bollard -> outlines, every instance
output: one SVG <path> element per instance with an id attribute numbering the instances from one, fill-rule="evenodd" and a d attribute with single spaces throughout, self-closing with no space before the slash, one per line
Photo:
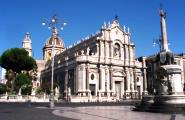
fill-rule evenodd
<path id="1" fill-rule="evenodd" d="M 31 107 L 31 100 L 29 100 L 27 101 L 28 107 Z"/>
<path id="2" fill-rule="evenodd" d="M 171 114 L 171 116 L 170 120 L 175 120 L 176 116 L 176 114 Z"/>

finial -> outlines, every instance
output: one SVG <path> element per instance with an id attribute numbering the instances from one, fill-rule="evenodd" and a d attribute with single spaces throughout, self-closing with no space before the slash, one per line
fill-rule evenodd
<path id="1" fill-rule="evenodd" d="M 106 28 L 106 22 L 104 20 L 104 28 Z"/>
<path id="2" fill-rule="evenodd" d="M 101 28 L 104 29 L 104 28 L 103 24 Z"/>
<path id="3" fill-rule="evenodd" d="M 125 33 L 126 31 L 126 26 L 124 24 L 123 29 Z"/>
<path id="4" fill-rule="evenodd" d="M 112 24 L 112 27 L 118 27 L 119 25 L 118 20 L 118 16 L 116 14 Z"/>
<path id="5" fill-rule="evenodd" d="M 118 19 L 118 15 L 116 13 L 115 18 L 114 20 L 117 21 Z"/>
<path id="6" fill-rule="evenodd" d="M 127 31 L 129 34 L 130 32 L 130 28 L 128 26 Z"/>
<path id="7" fill-rule="evenodd" d="M 26 38 L 29 38 L 30 36 L 29 32 L 26 32 Z"/>
<path id="8" fill-rule="evenodd" d="M 108 23 L 108 27 L 110 28 L 111 27 L 110 20 Z"/>

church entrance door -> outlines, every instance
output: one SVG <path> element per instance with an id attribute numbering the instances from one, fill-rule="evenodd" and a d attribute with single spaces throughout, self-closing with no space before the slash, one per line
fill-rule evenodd
<path id="1" fill-rule="evenodd" d="M 138 91 L 137 98 L 141 99 L 139 98 L 141 98 L 140 86 L 137 86 L 137 93 Z"/>
<path id="2" fill-rule="evenodd" d="M 94 96 L 96 95 L 96 85 L 94 84 L 90 84 L 90 87 L 91 95 Z"/>
<path id="3" fill-rule="evenodd" d="M 115 81 L 115 92 L 117 97 L 120 98 L 121 98 L 121 82 L 119 81 Z"/>

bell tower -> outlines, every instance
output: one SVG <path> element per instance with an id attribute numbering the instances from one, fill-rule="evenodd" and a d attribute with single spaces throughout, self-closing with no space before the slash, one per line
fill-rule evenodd
<path id="1" fill-rule="evenodd" d="M 32 56 L 32 42 L 30 36 L 31 35 L 27 32 L 24 39 L 22 43 L 22 47 L 29 53 L 29 56 Z"/>

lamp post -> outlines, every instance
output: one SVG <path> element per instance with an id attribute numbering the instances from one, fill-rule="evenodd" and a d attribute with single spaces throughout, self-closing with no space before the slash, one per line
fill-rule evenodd
<path id="1" fill-rule="evenodd" d="M 54 101 L 54 91 L 53 87 L 54 79 L 54 55 L 55 57 L 54 49 L 56 44 L 56 40 L 58 36 L 58 30 L 63 30 L 63 27 L 67 25 L 67 23 L 65 22 L 60 21 L 55 14 L 52 18 L 44 19 L 44 21 L 42 23 L 43 26 L 47 26 L 50 31 L 51 27 L 53 31 L 52 31 L 54 35 L 54 42 L 52 42 L 52 48 L 51 61 L 52 59 L 51 66 L 51 86 L 50 101 L 50 108 L 53 108 L 55 106 Z"/>

